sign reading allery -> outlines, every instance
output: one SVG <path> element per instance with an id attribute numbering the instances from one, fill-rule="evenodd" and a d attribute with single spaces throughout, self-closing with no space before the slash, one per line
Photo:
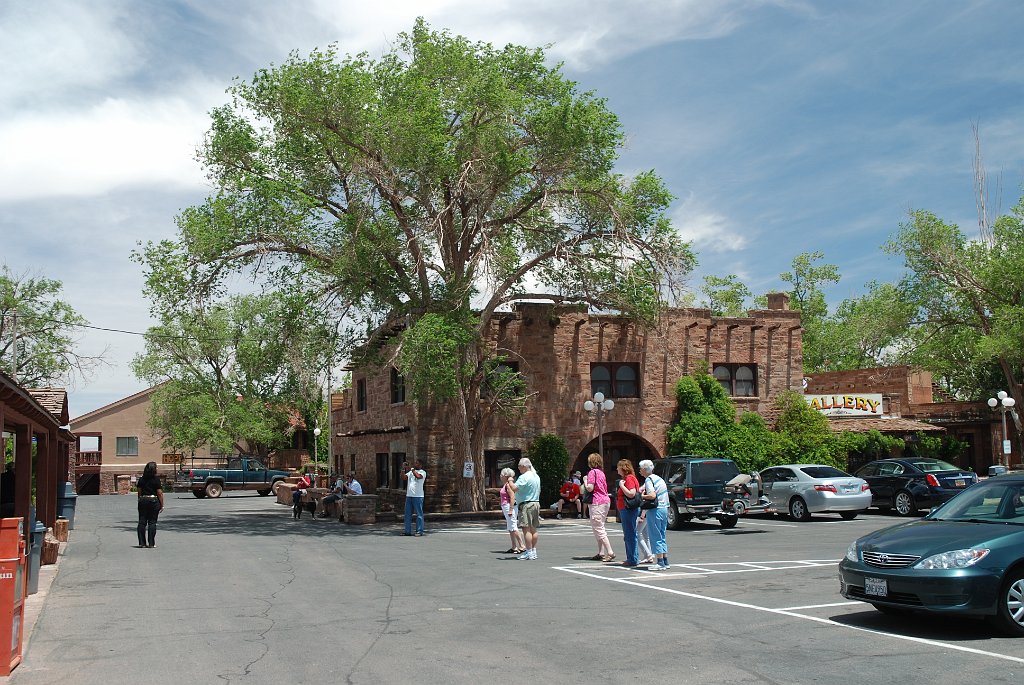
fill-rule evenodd
<path id="1" fill-rule="evenodd" d="M 856 416 L 865 417 L 882 415 L 882 394 L 850 394 L 848 395 L 805 395 L 805 399 L 812 408 L 828 416 Z"/>

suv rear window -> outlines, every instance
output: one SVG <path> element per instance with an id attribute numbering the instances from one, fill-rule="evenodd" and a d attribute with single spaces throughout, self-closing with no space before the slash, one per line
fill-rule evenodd
<path id="1" fill-rule="evenodd" d="M 691 472 L 693 484 L 706 484 L 720 481 L 724 483 L 728 481 L 740 473 L 734 462 L 728 461 L 703 461 L 701 462 L 692 462 L 692 467 Z"/>

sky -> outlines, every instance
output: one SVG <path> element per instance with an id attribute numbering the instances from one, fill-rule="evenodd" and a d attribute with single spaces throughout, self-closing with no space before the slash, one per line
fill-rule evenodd
<path id="1" fill-rule="evenodd" d="M 831 304 L 862 293 L 866 281 L 898 279 L 902 264 L 879 249 L 914 209 L 925 209 L 976 233 L 973 125 L 978 129 L 993 203 L 1006 212 L 1024 193 L 1024 3 L 1014 0 L 873 1 L 731 0 L 489 0 L 391 0 L 373 3 L 338 0 L 91 0 L 13 0 L 0 3 L 0 261 L 15 272 L 62 280 L 65 299 L 95 327 L 141 333 L 151 324 L 140 266 L 129 258 L 137 244 L 175 237 L 175 217 L 213 192 L 195 158 L 213 108 L 227 101 L 226 88 L 262 68 L 334 43 L 342 53 L 379 56 L 422 15 L 431 26 L 490 43 L 546 46 L 551 64 L 561 62 L 566 76 L 606 99 L 627 133 L 618 168 L 625 175 L 655 168 L 676 198 L 670 212 L 677 230 L 692 242 L 701 262 L 690 283 L 695 292 L 704 274 L 736 275 L 757 294 L 784 287 L 779 275 L 799 252 L 822 251 L 825 263 L 837 264 L 843 280 L 826 291 Z M 109 366 L 70 388 L 70 415 L 79 416 L 145 388 L 129 369 L 143 345 L 141 336 L 83 328 L 78 349 L 88 355 L 107 349 Z"/>

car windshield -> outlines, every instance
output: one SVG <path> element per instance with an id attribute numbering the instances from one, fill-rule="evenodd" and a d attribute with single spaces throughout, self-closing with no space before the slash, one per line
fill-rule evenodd
<path id="1" fill-rule="evenodd" d="M 850 474 L 833 467 L 827 466 L 810 466 L 808 467 L 800 467 L 800 470 L 809 477 L 818 479 L 823 478 L 839 478 L 850 477 Z"/>
<path id="2" fill-rule="evenodd" d="M 943 507 L 934 511 L 926 518 L 934 520 L 955 521 L 975 521 L 1024 524 L 1024 481 L 1001 482 L 997 481 L 987 482 L 971 487 L 947 502 Z"/>
<path id="3" fill-rule="evenodd" d="M 949 471 L 954 471 L 959 470 L 959 468 L 947 462 L 938 460 L 924 460 L 920 461 L 911 461 L 910 463 L 921 471 L 926 473 L 930 472 Z"/>
<path id="4" fill-rule="evenodd" d="M 695 484 L 703 484 L 712 483 L 718 481 L 727 482 L 740 473 L 734 462 L 729 461 L 705 461 L 692 463 L 692 482 Z"/>

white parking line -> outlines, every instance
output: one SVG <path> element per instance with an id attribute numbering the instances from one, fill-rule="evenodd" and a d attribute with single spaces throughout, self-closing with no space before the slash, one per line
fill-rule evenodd
<path id="1" fill-rule="evenodd" d="M 788 607 L 777 609 L 781 611 L 794 611 L 799 610 L 823 608 L 843 606 L 863 605 L 863 602 L 853 601 L 848 602 L 843 602 L 823 604 Z"/>
<path id="2" fill-rule="evenodd" d="M 567 572 L 603 581 L 623 584 L 675 595 L 739 608 L 795 618 L 854 631 L 920 644 L 937 647 L 1024 664 L 1024 658 L 1017 657 L 929 639 L 897 634 L 838 622 L 833 620 L 800 614 L 788 609 L 773 609 L 736 601 L 706 596 L 652 584 L 635 579 L 604 576 L 569 567 L 551 567 L 555 570 Z M 666 573 L 660 572 L 657 577 L 664 577 Z M 647 580 L 646 573 L 643 581 Z"/>

